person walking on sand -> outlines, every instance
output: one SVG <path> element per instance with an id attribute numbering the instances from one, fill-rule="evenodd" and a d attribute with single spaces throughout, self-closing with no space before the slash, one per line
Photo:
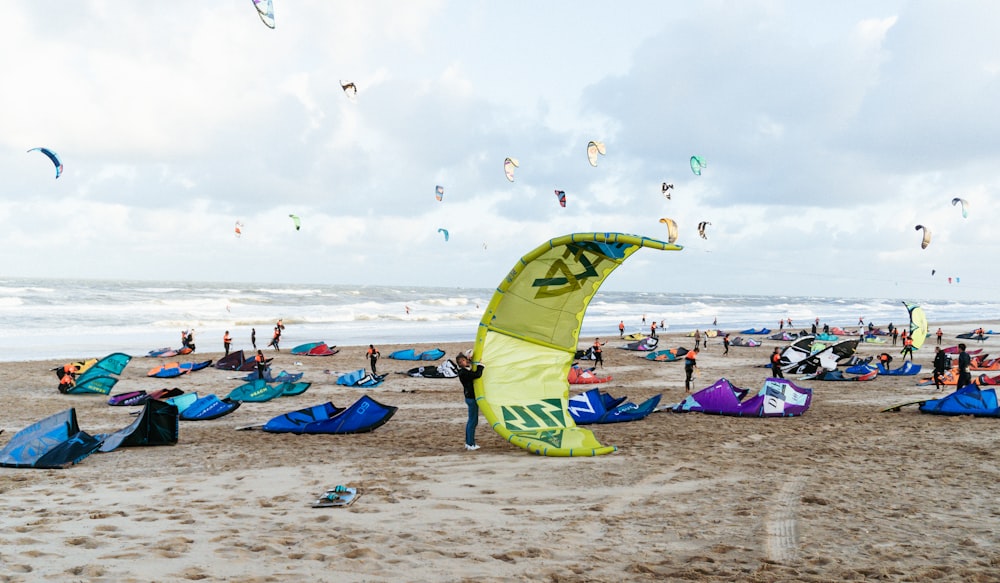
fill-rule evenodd
<path id="1" fill-rule="evenodd" d="M 255 351 L 257 349 L 256 344 L 256 333 L 255 328 L 252 328 L 251 333 L 251 341 L 252 347 Z"/>
<path id="2" fill-rule="evenodd" d="M 957 388 L 961 389 L 966 386 L 972 384 L 970 369 L 971 369 L 971 357 L 966 351 L 966 346 L 963 342 L 958 345 L 960 351 L 958 357 L 958 377 Z"/>
<path id="3" fill-rule="evenodd" d="M 371 344 L 367 350 L 366 355 L 370 361 L 371 371 L 372 375 L 376 375 L 376 364 L 380 355 L 379 351 Z"/>
<path id="4" fill-rule="evenodd" d="M 933 378 L 936 389 L 937 392 L 943 389 L 943 376 L 947 367 L 948 361 L 947 353 L 946 355 L 940 347 L 935 347 L 935 354 L 933 362 Z"/>
<path id="5" fill-rule="evenodd" d="M 458 376 L 462 386 L 468 410 L 468 418 L 465 435 L 465 449 L 471 451 L 477 450 L 480 446 L 476 445 L 475 432 L 478 424 L 479 410 L 475 394 L 474 381 L 482 376 L 485 366 L 481 363 L 470 363 L 470 359 L 464 354 L 460 354 L 455 358 L 458 366 Z M 477 368 L 472 371 L 473 364 Z"/>
<path id="6" fill-rule="evenodd" d="M 727 356 L 729 352 L 730 342 L 729 334 L 727 333 L 726 333 L 723 339 L 724 349 L 724 354 L 722 355 Z"/>
<path id="7" fill-rule="evenodd" d="M 696 329 L 694 333 L 694 341 L 695 347 L 696 347 L 700 346 L 701 342 L 701 334 L 699 329 Z"/>
<path id="8" fill-rule="evenodd" d="M 223 337 L 223 340 L 225 356 L 229 355 L 231 344 L 231 339 L 230 334 L 228 330 L 226 330 Z"/>
<path id="9" fill-rule="evenodd" d="M 620 321 L 618 327 L 620 334 L 620 338 L 623 338 L 625 326 L 624 325 L 623 321 L 624 320 Z"/>
<path id="10" fill-rule="evenodd" d="M 942 343 L 943 332 L 941 328 L 939 327 L 936 332 L 937 345 L 940 346 Z"/>
<path id="11" fill-rule="evenodd" d="M 694 375 L 697 369 L 697 358 L 699 351 L 697 344 L 693 350 L 686 353 L 685 356 L 685 392 L 690 394 Z"/>
<path id="12" fill-rule="evenodd" d="M 779 347 L 775 347 L 772 354 L 770 358 L 771 369 L 773 378 L 784 378 L 781 368 L 781 356 Z"/>
<path id="13" fill-rule="evenodd" d="M 783 330 L 784 328 L 785 321 L 782 317 L 779 322 L 779 331 Z"/>
<path id="14" fill-rule="evenodd" d="M 601 343 L 599 339 L 600 338 L 596 338 L 592 347 L 595 361 L 595 369 L 599 364 L 602 369 L 603 367 L 602 346 L 607 343 Z"/>
<path id="15" fill-rule="evenodd" d="M 275 351 L 280 351 L 279 344 L 280 343 L 281 329 L 279 326 L 275 326 L 273 334 L 272 339 L 268 346 L 272 346 Z"/>

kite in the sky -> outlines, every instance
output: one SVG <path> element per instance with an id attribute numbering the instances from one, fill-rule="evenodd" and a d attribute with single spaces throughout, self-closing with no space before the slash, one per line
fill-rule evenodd
<path id="1" fill-rule="evenodd" d="M 677 225 L 675 221 L 669 218 L 661 218 L 659 222 L 665 224 L 667 228 L 668 233 L 668 237 L 667 242 L 672 244 L 677 240 L 678 236 L 678 232 Z"/>
<path id="2" fill-rule="evenodd" d="M 556 189 L 554 192 L 556 196 L 561 207 L 566 208 L 566 195 L 564 191 Z"/>
<path id="3" fill-rule="evenodd" d="M 963 218 L 967 218 L 968 214 L 968 202 L 964 199 L 956 197 L 957 198 L 953 198 L 951 202 L 953 206 L 961 203 L 961 209 Z"/>
<path id="4" fill-rule="evenodd" d="M 234 229 L 234 233 L 237 238 L 241 237 L 242 232 L 241 231 L 242 227 L 244 226 L 243 223 L 238 220 L 235 223 Z"/>
<path id="5" fill-rule="evenodd" d="M 695 175 L 702 175 L 702 169 L 707 168 L 707 162 L 703 161 L 705 160 L 699 156 L 692 156 L 690 159 L 690 164 L 692 171 Z"/>
<path id="6" fill-rule="evenodd" d="M 513 182 L 514 180 L 514 169 L 519 167 L 519 163 L 517 159 L 509 157 L 507 157 L 504 162 L 504 172 L 508 181 Z"/>
<path id="7" fill-rule="evenodd" d="M 935 275 L 936 271 L 936 269 L 932 269 L 931 274 L 933 276 Z"/>
<path id="8" fill-rule="evenodd" d="M 917 224 L 914 229 L 918 231 L 922 229 L 924 231 L 922 236 L 921 247 L 922 249 L 926 249 L 930 243 L 931 239 L 931 231 L 922 225 Z"/>
<path id="9" fill-rule="evenodd" d="M 599 141 L 592 141 L 587 144 L 587 154 L 588 160 L 591 166 L 596 167 L 598 155 L 605 155 L 606 151 L 604 143 Z"/>
<path id="10" fill-rule="evenodd" d="M 711 222 L 703 221 L 698 224 L 697 230 L 701 238 L 707 239 L 705 231 L 706 226 L 711 225 Z"/>
<path id="11" fill-rule="evenodd" d="M 444 237 L 444 241 L 447 242 L 449 239 L 449 232 L 448 230 L 443 228 L 439 228 L 438 231 L 439 233 L 443 233 Z"/>
<path id="12" fill-rule="evenodd" d="M 29 150 L 26 152 L 39 151 L 49 158 L 56 167 L 56 174 L 55 178 L 58 179 L 63 171 L 63 166 L 56 153 L 55 153 L 47 148 L 41 147 L 37 147 Z"/>
<path id="13" fill-rule="evenodd" d="M 353 103 L 357 103 L 357 88 L 354 82 L 348 81 L 340 81 L 341 86 L 345 94 L 349 100 Z"/>
<path id="14" fill-rule="evenodd" d="M 262 22 L 269 28 L 274 29 L 275 24 L 273 4 L 272 0 L 252 0 L 255 7 Z"/>
<path id="15" fill-rule="evenodd" d="M 442 186 L 438 185 L 435 188 L 435 196 L 437 201 L 442 201 L 443 199 L 444 193 L 444 189 Z"/>
<path id="16" fill-rule="evenodd" d="M 289 214 L 289 217 L 292 218 L 294 225 L 296 230 L 299 231 L 301 227 L 301 221 L 299 216 L 293 214 Z"/>
<path id="17" fill-rule="evenodd" d="M 669 191 L 673 188 L 673 184 L 664 182 L 662 183 L 661 192 L 667 200 L 671 199 L 671 194 Z"/>

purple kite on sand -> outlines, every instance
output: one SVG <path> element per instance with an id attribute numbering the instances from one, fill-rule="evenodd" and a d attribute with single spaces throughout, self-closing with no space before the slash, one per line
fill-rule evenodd
<path id="1" fill-rule="evenodd" d="M 811 402 L 812 389 L 799 387 L 787 379 L 767 378 L 762 388 L 753 397 L 746 398 L 751 391 L 734 386 L 727 379 L 722 378 L 709 387 L 688 396 L 681 402 L 667 409 L 674 412 L 699 412 L 722 415 L 758 417 L 777 417 L 802 415 L 808 408 Z"/>

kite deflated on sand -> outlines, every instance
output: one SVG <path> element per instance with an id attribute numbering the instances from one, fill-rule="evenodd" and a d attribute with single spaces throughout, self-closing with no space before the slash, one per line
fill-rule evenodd
<path id="1" fill-rule="evenodd" d="M 486 364 L 481 378 L 475 381 L 476 398 L 482 412 L 495 431 L 508 441 L 533 453 L 549 456 L 593 456 L 615 452 L 616 446 L 601 444 L 591 431 L 578 427 L 568 411 L 569 388 L 568 373 L 576 355 L 583 317 L 590 302 L 606 278 L 632 254 L 643 247 L 661 250 L 682 250 L 681 246 L 640 236 L 617 233 L 576 233 L 551 239 L 521 258 L 497 288 L 480 322 L 472 360 Z"/>

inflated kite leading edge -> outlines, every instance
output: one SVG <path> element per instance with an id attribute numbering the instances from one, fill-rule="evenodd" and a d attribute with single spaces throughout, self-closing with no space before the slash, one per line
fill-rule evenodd
<path id="1" fill-rule="evenodd" d="M 577 427 L 567 409 L 569 391 L 568 372 L 576 353 L 583 318 L 589 303 L 607 277 L 633 253 L 643 247 L 661 250 L 682 250 L 682 246 L 640 236 L 617 233 L 577 233 L 554 238 L 522 257 L 498 287 L 480 322 L 472 360 L 486 364 L 483 376 L 475 382 L 477 400 L 484 415 L 495 431 L 510 442 L 533 453 L 550 456 L 594 456 L 616 451 L 615 446 L 602 445 L 589 430 Z"/>

